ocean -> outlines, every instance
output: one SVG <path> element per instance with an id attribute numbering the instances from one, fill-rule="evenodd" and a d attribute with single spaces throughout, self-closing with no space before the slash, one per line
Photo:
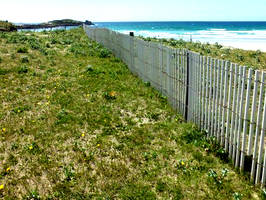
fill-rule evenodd
<path id="1" fill-rule="evenodd" d="M 189 21 L 191 22 L 95 22 L 96 27 L 103 27 L 111 29 L 125 34 L 129 34 L 129 32 L 133 32 L 137 36 L 151 37 L 162 38 L 167 38 L 182 39 L 188 41 L 192 39 L 192 41 L 198 41 L 204 43 L 208 43 L 213 44 L 217 42 L 218 43 L 225 46 L 244 49 L 249 50 L 257 50 L 266 51 L 266 21 L 262 22 L 199 22 L 195 22 Z"/>

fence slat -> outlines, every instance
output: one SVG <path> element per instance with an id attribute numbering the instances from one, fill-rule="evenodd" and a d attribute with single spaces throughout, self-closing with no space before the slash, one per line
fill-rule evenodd
<path id="1" fill-rule="evenodd" d="M 254 148 L 252 159 L 251 175 L 251 179 L 254 180 L 255 176 L 255 172 L 257 165 L 256 158 L 257 160 L 258 144 L 257 146 L 259 139 L 259 128 L 258 124 L 260 123 L 261 117 L 262 98 L 263 86 L 263 84 L 261 84 L 260 89 L 259 98 L 258 102 L 259 102 L 257 110 L 257 114 L 256 129 L 255 133 Z M 256 175 L 255 183 L 256 185 L 259 181 L 259 176 L 260 176 L 257 172 Z M 262 83 L 264 80 L 264 74 L 263 72 L 261 77 Z"/>
<path id="2" fill-rule="evenodd" d="M 225 151 L 226 149 L 226 145 L 227 139 L 225 143 L 225 114 L 227 95 L 227 90 L 228 82 L 227 84 L 228 78 L 228 61 L 224 62 L 223 63 L 221 71 L 222 76 L 221 81 L 221 92 L 220 94 L 222 98 L 220 100 L 220 119 L 220 123 L 219 127 L 221 127 L 221 141 L 220 145 L 225 147 Z"/>
<path id="3" fill-rule="evenodd" d="M 221 125 L 222 119 L 221 114 L 222 110 L 223 96 L 223 87 L 224 69 L 224 61 L 220 61 L 220 64 L 218 70 L 218 77 L 219 79 L 217 83 L 218 83 L 217 101 L 217 116 L 216 129 L 218 137 L 218 140 L 221 146 L 223 145 L 223 143 L 222 141 L 224 136 L 222 135 L 221 130 Z"/>
<path id="4" fill-rule="evenodd" d="M 242 143 L 241 153 L 240 168 L 242 172 L 244 169 L 244 163 L 246 147 L 246 138 L 248 122 L 248 118 L 250 102 L 250 93 L 251 85 L 253 70 L 251 69 L 249 69 L 248 74 L 247 90 L 246 95 L 246 100 L 244 118 L 243 132 Z"/>
<path id="5" fill-rule="evenodd" d="M 234 165 L 236 162 L 236 155 L 238 139 L 237 135 L 238 133 L 238 127 L 239 121 L 240 115 L 239 117 L 240 109 L 240 105 L 241 91 L 241 87 L 242 75 L 243 69 L 240 65 L 239 69 L 239 73 L 237 74 L 238 78 L 237 89 L 237 98 L 236 107 L 236 111 L 234 117 L 235 115 L 235 123 L 234 121 L 235 125 L 234 135 L 233 152 L 232 158 Z"/>
<path id="6" fill-rule="evenodd" d="M 201 56 L 201 69 L 202 77 L 200 85 L 201 83 L 201 126 L 200 126 L 202 130 L 204 130 L 205 118 L 204 114 L 205 106 L 204 108 L 205 98 L 205 71 L 206 67 L 205 66 L 205 57 Z"/>
<path id="7" fill-rule="evenodd" d="M 216 114 L 216 106 L 217 98 L 216 100 L 217 86 L 217 72 L 218 64 L 220 64 L 219 60 L 214 59 L 216 60 L 214 60 L 213 73 L 213 79 L 212 96 L 212 106 L 211 110 L 212 114 L 211 121 L 211 132 L 212 136 L 213 136 L 217 139 L 218 139 L 217 137 L 217 133 L 215 132 Z"/>
<path id="8" fill-rule="evenodd" d="M 243 116 L 242 118 L 243 108 L 243 101 L 245 89 L 246 67 L 242 67 L 242 73 L 240 77 L 241 81 L 242 81 L 241 86 L 240 98 L 239 107 L 239 117 L 237 133 L 237 139 L 236 154 L 236 158 L 235 167 L 237 167 L 239 166 L 240 156 L 241 136 L 242 130 Z"/>
<path id="9" fill-rule="evenodd" d="M 264 135 L 266 131 L 266 93 L 265 91 L 264 103 L 263 114 L 262 124 L 261 133 L 263 139 L 264 137 Z M 262 182 L 263 186 L 265 184 L 266 174 L 266 154 L 264 150 L 264 156 L 263 169 L 262 178 Z M 264 140 L 262 144 L 263 146 L 264 142 Z M 262 149 L 264 148 L 262 147 L 261 147 Z"/>
<path id="10" fill-rule="evenodd" d="M 262 155 L 264 147 L 264 131 L 266 130 L 261 129 L 260 139 L 258 155 L 257 162 L 257 167 L 256 178 L 255 183 L 258 184 L 260 180 L 261 175 L 262 161 Z M 262 109 L 261 110 L 262 106 L 263 102 L 262 102 L 264 91 L 263 93 L 264 85 L 264 81 L 265 73 L 262 72 L 261 79 L 260 97 L 259 100 L 259 106 L 258 108 L 260 113 L 261 113 Z M 259 121 L 257 121 L 257 127 L 256 134 L 256 136 L 258 131 L 258 135 L 260 131 L 259 124 L 261 121 L 261 115 L 262 114 L 258 114 Z M 262 122 L 262 126 L 264 127 L 265 126 Z"/>
<path id="11" fill-rule="evenodd" d="M 256 102 L 257 92 L 259 77 L 259 71 L 256 70 L 255 72 L 255 76 L 254 85 L 252 102 L 251 115 L 249 131 L 249 138 L 248 149 L 248 153 L 246 154 L 251 155 L 252 151 L 253 137 L 254 133 L 252 132 L 254 131 L 255 119 Z"/>
<path id="12" fill-rule="evenodd" d="M 237 81 L 238 67 L 236 64 L 234 67 L 235 71 L 234 69 L 234 78 L 233 95 L 232 103 L 231 117 L 230 122 L 231 120 L 230 127 L 230 140 L 229 144 L 230 142 L 229 149 L 229 157 L 232 158 L 233 152 L 234 136 L 234 127 L 235 123 L 234 123 L 236 108 L 237 91 L 236 86 L 237 88 Z"/>
<path id="13" fill-rule="evenodd" d="M 211 129 L 211 118 L 212 110 L 211 112 L 212 106 L 212 94 L 213 96 L 212 90 L 213 84 L 212 86 L 213 74 L 212 76 L 213 72 L 213 59 L 211 59 L 210 69 L 209 76 L 209 88 L 208 103 L 208 122 L 207 126 L 208 130 L 208 135 L 211 136 L 212 136 Z"/>

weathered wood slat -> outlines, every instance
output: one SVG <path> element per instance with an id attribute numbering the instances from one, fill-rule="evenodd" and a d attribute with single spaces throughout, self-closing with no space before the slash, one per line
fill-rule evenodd
<path id="1" fill-rule="evenodd" d="M 240 168 L 242 172 L 244 169 L 244 163 L 246 148 L 246 139 L 247 135 L 248 117 L 249 113 L 250 99 L 250 93 L 252 80 L 253 70 L 249 68 L 248 75 L 246 98 L 244 118 L 243 121 L 244 119 L 242 142 L 241 155 L 240 164 Z"/>

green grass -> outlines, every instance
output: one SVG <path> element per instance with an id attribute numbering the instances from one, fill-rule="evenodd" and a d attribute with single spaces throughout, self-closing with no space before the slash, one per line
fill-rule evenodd
<path id="1" fill-rule="evenodd" d="M 165 45 L 170 46 L 174 48 L 178 48 L 183 49 L 183 48 L 202 54 L 200 55 L 209 56 L 213 58 L 225 60 L 244 66 L 250 67 L 250 68 L 262 70 L 266 70 L 266 52 L 262 52 L 259 50 L 255 51 L 251 50 L 246 50 L 235 48 L 225 47 L 217 43 L 213 44 L 206 43 L 202 43 L 198 41 L 194 42 L 188 42 L 181 39 L 180 40 L 170 39 L 163 39 L 139 37 L 140 38 L 146 41 L 151 41 L 160 42 Z"/>
<path id="2" fill-rule="evenodd" d="M 106 49 L 88 39 L 81 28 L 68 31 L 43 32 L 39 33 L 0 33 L 0 184 L 0 198 L 5 199 L 238 199 L 259 199 L 262 194 L 260 189 L 249 183 L 245 176 L 240 175 L 229 165 L 209 151 L 205 151 L 202 145 L 195 145 L 195 141 L 200 134 L 194 126 L 183 122 L 181 117 L 175 113 L 167 103 L 167 100 L 151 87 L 132 75 L 125 64 L 115 57 Z M 196 144 L 206 144 L 200 142 Z"/>

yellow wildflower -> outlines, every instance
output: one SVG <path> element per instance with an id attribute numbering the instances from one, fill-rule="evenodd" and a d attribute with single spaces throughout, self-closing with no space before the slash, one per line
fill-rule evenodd
<path id="1" fill-rule="evenodd" d="M 18 110 L 18 113 L 22 112 L 20 111 L 22 110 Z"/>
<path id="2" fill-rule="evenodd" d="M 3 190 L 4 189 L 4 185 L 2 183 L 0 186 L 0 190 Z"/>
<path id="3" fill-rule="evenodd" d="M 32 150 L 33 148 L 33 146 L 31 144 L 29 147 L 29 150 Z"/>
<path id="4" fill-rule="evenodd" d="M 6 128 L 2 128 L 2 131 L 5 132 L 6 132 Z"/>
<path id="5" fill-rule="evenodd" d="M 82 133 L 81 136 L 84 137 L 85 135 L 85 133 Z"/>
<path id="6" fill-rule="evenodd" d="M 182 161 L 181 160 L 181 165 L 184 166 L 186 164 Z"/>
<path id="7" fill-rule="evenodd" d="M 6 170 L 6 172 L 9 172 L 10 171 L 10 167 L 9 166 Z"/>
<path id="8" fill-rule="evenodd" d="M 100 147 L 100 144 L 97 144 L 97 147 Z"/>
<path id="9" fill-rule="evenodd" d="M 116 92 L 114 91 L 112 91 L 108 94 L 112 97 L 115 97 L 116 96 Z"/>

